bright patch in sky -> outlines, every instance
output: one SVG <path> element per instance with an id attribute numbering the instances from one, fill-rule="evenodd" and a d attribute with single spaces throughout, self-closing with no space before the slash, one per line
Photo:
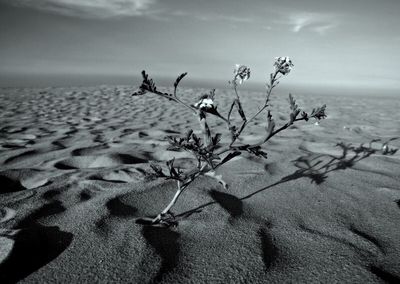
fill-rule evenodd
<path id="1" fill-rule="evenodd" d="M 291 26 L 292 31 L 296 33 L 302 31 L 300 30 L 309 29 L 316 32 L 320 34 L 325 34 L 329 30 L 337 26 L 338 24 L 335 16 L 327 14 L 317 13 L 297 13 L 289 15 L 288 22 Z"/>
<path id="2" fill-rule="evenodd" d="M 93 18 L 105 18 L 119 16 L 139 16 L 147 13 L 149 8 L 156 0 L 12 0 L 14 1 L 8 0 L 10 4 L 27 7 L 58 13 L 63 15 Z"/>

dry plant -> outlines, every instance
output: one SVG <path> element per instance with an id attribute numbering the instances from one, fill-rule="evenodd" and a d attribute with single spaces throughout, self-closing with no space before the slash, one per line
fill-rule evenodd
<path id="1" fill-rule="evenodd" d="M 145 224 L 166 226 L 177 224 L 171 209 L 181 195 L 195 179 L 201 176 L 206 176 L 216 179 L 227 190 L 227 185 L 220 175 L 215 174 L 218 168 L 243 152 L 247 152 L 260 157 L 267 158 L 267 153 L 260 147 L 280 132 L 286 129 L 296 122 L 313 118 L 319 120 L 326 117 L 325 111 L 326 105 L 313 109 L 310 114 L 301 110 L 296 103 L 295 99 L 289 94 L 290 113 L 288 120 L 284 125 L 277 127 L 269 109 L 270 96 L 273 90 L 279 83 L 279 79 L 289 73 L 293 66 L 292 61 L 287 57 L 277 57 L 274 66 L 274 70 L 270 75 L 269 80 L 266 85 L 266 94 L 263 106 L 249 118 L 245 115 L 237 87 L 250 78 L 250 69 L 243 65 L 236 65 L 233 80 L 229 82 L 233 89 L 235 96 L 226 117 L 222 115 L 214 102 L 215 90 L 200 97 L 195 104 L 187 104 L 177 96 L 177 88 L 180 82 L 188 73 L 183 73 L 175 81 L 173 94 L 159 91 L 154 82 L 145 71 L 142 71 L 143 81 L 139 89 L 133 96 L 139 96 L 148 93 L 153 93 L 179 104 L 188 109 L 197 116 L 202 132 L 202 138 L 195 134 L 190 128 L 184 137 L 167 137 L 170 144 L 169 150 L 190 152 L 196 160 L 196 167 L 189 171 L 185 171 L 174 165 L 174 159 L 166 162 L 166 170 L 156 164 L 150 164 L 152 170 L 151 177 L 175 180 L 177 185 L 177 191 L 167 206 L 154 218 L 142 218 L 138 221 Z M 246 127 L 259 115 L 267 109 L 266 118 L 265 136 L 258 143 L 248 144 L 237 141 Z M 230 134 L 230 142 L 223 145 L 221 141 L 221 132 L 213 135 L 207 121 L 207 115 L 212 115 L 225 122 Z M 240 126 L 232 124 L 232 113 L 235 108 L 242 119 Z"/>

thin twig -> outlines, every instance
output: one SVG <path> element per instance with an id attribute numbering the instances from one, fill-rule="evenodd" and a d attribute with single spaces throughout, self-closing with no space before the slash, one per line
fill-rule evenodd
<path id="1" fill-rule="evenodd" d="M 220 155 L 230 151 L 241 151 L 245 150 L 249 148 L 253 148 L 259 146 L 260 146 L 265 143 L 271 138 L 283 130 L 289 127 L 293 123 L 288 122 L 287 123 L 278 129 L 274 131 L 265 138 L 259 142 L 254 144 L 245 144 L 233 146 L 229 146 L 222 149 L 218 152 L 217 151 L 216 155 Z M 305 118 L 301 117 L 303 118 L 298 118 L 293 121 L 296 121 L 305 120 Z"/>

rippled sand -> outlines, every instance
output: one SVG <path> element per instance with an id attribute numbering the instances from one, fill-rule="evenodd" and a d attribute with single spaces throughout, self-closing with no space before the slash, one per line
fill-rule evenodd
<path id="1" fill-rule="evenodd" d="M 327 103 L 328 118 L 317 125 L 312 121 L 297 124 L 273 139 L 265 147 L 269 156 L 268 160 L 242 155 L 219 170 L 231 187 L 226 191 L 214 180 L 203 177 L 193 183 L 172 211 L 183 217 L 176 228 L 144 227 L 134 222 L 138 217 L 155 215 L 167 204 L 176 189 L 173 182 L 160 180 L 146 181 L 144 173 L 149 167 L 149 161 L 166 161 L 175 156 L 183 168 L 193 165 L 187 154 L 166 151 L 165 136 L 184 134 L 187 126 L 198 130 L 196 118 L 185 110 L 155 96 L 131 97 L 132 88 L 102 86 L 88 88 L 0 89 L 0 282 L 65 283 L 159 282 L 174 283 L 310 283 L 367 283 L 400 283 L 400 150 L 400 100 L 391 98 L 351 96 L 294 96 L 305 110 Z M 290 110 L 285 95 L 273 96 L 273 114 L 278 124 L 286 122 Z M 244 134 L 244 142 L 255 141 L 264 134 L 266 116 L 260 116 Z M 262 93 L 242 93 L 245 111 L 249 115 L 255 112 L 262 101 Z M 227 91 L 216 91 L 220 111 L 226 113 L 232 97 Z M 207 90 L 185 89 L 181 91 L 184 101 L 191 102 Z M 221 122 L 211 118 L 212 127 L 223 133 L 228 133 Z M 389 148 L 381 151 L 387 141 Z"/>

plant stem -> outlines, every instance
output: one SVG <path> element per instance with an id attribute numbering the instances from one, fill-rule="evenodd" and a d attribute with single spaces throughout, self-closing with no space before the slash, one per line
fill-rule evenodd
<path id="1" fill-rule="evenodd" d="M 231 145 L 222 149 L 218 152 L 217 151 L 216 155 L 220 155 L 230 151 L 237 151 L 244 150 L 246 149 L 255 147 L 260 146 L 265 143 L 271 138 L 283 130 L 284 130 L 294 123 L 287 122 L 287 123 L 278 129 L 274 131 L 269 135 L 261 141 L 255 144 L 246 144 L 234 146 L 231 146 Z M 294 120 L 294 122 L 297 121 L 305 120 L 305 118 L 301 117 L 303 118 L 298 118 Z"/>
<path id="2" fill-rule="evenodd" d="M 196 178 L 202 174 L 204 174 L 208 172 L 203 173 L 203 170 L 207 168 L 207 163 L 204 163 L 199 170 L 195 172 L 190 176 L 185 181 L 181 183 L 181 181 L 177 180 L 177 186 L 178 188 L 174 196 L 170 202 L 161 212 L 158 216 L 154 218 L 152 222 L 154 223 L 158 223 L 162 221 L 164 215 L 169 213 L 171 209 L 175 204 L 180 196 L 185 190 L 189 184 L 193 182 Z"/>
<path id="3" fill-rule="evenodd" d="M 240 100 L 239 93 L 238 95 L 237 89 L 237 85 L 236 81 L 234 81 L 233 86 L 234 86 L 234 90 L 236 95 L 236 99 L 239 100 Z"/>
<path id="4" fill-rule="evenodd" d="M 278 71 L 273 72 L 275 73 L 271 73 L 270 79 L 270 83 L 267 89 L 266 99 L 265 100 L 264 106 L 255 114 L 249 119 L 246 119 L 245 114 L 241 115 L 243 120 L 242 124 L 237 133 L 233 133 L 233 130 L 232 133 L 232 140 L 229 146 L 231 147 L 239 136 L 240 136 L 245 127 L 263 111 L 268 107 L 268 104 L 270 96 L 277 80 Z M 231 126 L 230 117 L 234 106 L 235 104 L 239 112 L 242 111 L 241 106 L 239 94 L 238 94 L 236 81 L 234 81 L 233 86 L 236 96 L 236 98 L 231 107 L 228 114 L 228 119 L 227 121 L 228 127 L 231 131 Z"/>
<path id="5" fill-rule="evenodd" d="M 183 190 L 185 189 L 187 185 L 185 186 L 181 186 L 180 182 L 178 179 L 177 184 L 178 190 L 176 192 L 173 198 L 167 206 L 161 213 L 163 215 L 168 213 L 174 204 L 175 204 Z"/>
<path id="6" fill-rule="evenodd" d="M 263 111 L 268 107 L 268 104 L 270 96 L 274 87 L 275 87 L 276 77 L 278 73 L 276 70 L 271 77 L 269 86 L 267 90 L 266 99 L 263 107 L 255 114 L 249 119 L 244 121 L 244 122 L 236 135 L 236 138 L 239 137 L 242 132 L 247 125 L 254 119 Z M 237 94 L 236 90 L 236 86 L 235 89 L 236 94 Z M 232 145 L 234 141 L 230 144 Z"/>
<path id="7" fill-rule="evenodd" d="M 175 86 L 174 90 L 174 94 L 173 94 L 176 101 L 177 102 L 192 110 L 193 112 L 194 110 L 194 109 L 182 101 L 178 98 L 176 92 L 177 92 L 177 88 Z"/>
<path id="8" fill-rule="evenodd" d="M 170 100 L 172 100 L 176 102 L 181 104 L 192 111 L 192 112 L 196 113 L 197 111 L 197 110 L 190 106 L 185 103 L 178 98 L 176 94 L 176 90 L 175 90 L 173 95 L 166 94 L 156 90 L 157 91 L 147 91 L 154 94 L 159 95 Z"/>
<path id="9" fill-rule="evenodd" d="M 306 118 L 303 117 L 295 119 L 292 123 L 288 122 L 284 125 L 278 129 L 274 131 L 269 135 L 262 141 L 256 144 L 256 146 L 259 146 L 263 144 L 269 140 L 272 137 L 283 130 L 284 130 L 290 126 L 296 121 L 306 120 L 304 119 Z"/>
<path id="10" fill-rule="evenodd" d="M 205 147 L 207 147 L 211 142 L 211 132 L 206 120 L 206 114 L 200 110 L 199 109 L 198 116 L 198 117 L 200 125 L 203 135 Z"/>

